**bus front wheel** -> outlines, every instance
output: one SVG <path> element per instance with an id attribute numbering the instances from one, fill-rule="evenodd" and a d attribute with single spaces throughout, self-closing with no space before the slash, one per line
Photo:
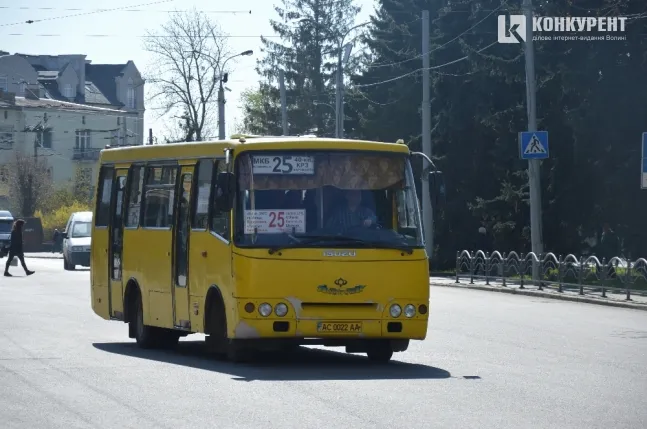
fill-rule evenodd
<path id="1" fill-rule="evenodd" d="M 154 335 L 152 327 L 150 327 L 144 324 L 143 306 L 141 293 L 136 293 L 135 306 L 136 311 L 134 319 L 132 323 L 134 323 L 134 328 L 135 338 L 138 345 L 143 348 L 150 348 L 154 346 Z"/>
<path id="2" fill-rule="evenodd" d="M 389 343 L 384 344 L 377 344 L 373 346 L 367 350 L 367 356 L 369 360 L 374 362 L 385 363 L 391 360 L 394 352 L 392 348 Z"/>

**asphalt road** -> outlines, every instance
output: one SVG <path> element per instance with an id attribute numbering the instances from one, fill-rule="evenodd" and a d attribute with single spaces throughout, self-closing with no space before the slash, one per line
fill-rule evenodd
<path id="1" fill-rule="evenodd" d="M 0 428 L 92 428 L 224 428 L 371 428 L 397 428 L 412 427 L 449 429 L 486 428 L 605 428 L 646 428 L 647 419 L 647 312 L 486 292 L 432 287 L 431 328 L 427 341 L 414 343 L 407 352 L 395 354 L 392 365 L 370 365 L 364 356 L 305 348 L 294 355 L 280 354 L 267 356 L 255 364 L 237 365 L 210 360 L 202 351 L 202 336 L 194 335 L 183 340 L 177 352 L 144 351 L 137 349 L 124 324 L 104 321 L 94 315 L 89 305 L 89 272 L 63 272 L 62 261 L 28 259 L 28 265 L 37 271 L 33 277 L 23 277 L 19 267 L 11 267 L 15 277 L 0 279 Z"/>

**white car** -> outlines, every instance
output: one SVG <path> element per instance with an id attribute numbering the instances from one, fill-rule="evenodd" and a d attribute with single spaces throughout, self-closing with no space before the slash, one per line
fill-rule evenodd
<path id="1" fill-rule="evenodd" d="M 67 223 L 63 236 L 63 248 L 64 270 L 74 270 L 77 264 L 86 267 L 90 267 L 90 255 L 92 222 L 92 212 L 88 211 L 86 212 L 76 212 L 71 215 Z"/>

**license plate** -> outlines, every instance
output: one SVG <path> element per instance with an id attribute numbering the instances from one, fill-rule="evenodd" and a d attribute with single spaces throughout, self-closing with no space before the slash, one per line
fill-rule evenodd
<path id="1" fill-rule="evenodd" d="M 318 332 L 329 333 L 362 333 L 362 322 L 318 322 L 317 329 Z"/>

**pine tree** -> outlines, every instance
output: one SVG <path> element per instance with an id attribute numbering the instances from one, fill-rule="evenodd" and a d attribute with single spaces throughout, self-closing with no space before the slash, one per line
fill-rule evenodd
<path id="1" fill-rule="evenodd" d="M 262 110 L 246 109 L 246 116 L 257 114 L 256 119 L 247 118 L 247 123 L 263 124 L 257 128 L 263 128 L 265 132 L 277 132 L 277 122 L 280 126 L 279 91 L 279 70 L 284 70 L 290 134 L 306 133 L 315 130 L 321 135 L 334 129 L 334 115 L 330 108 L 324 104 L 334 105 L 334 73 L 336 69 L 336 58 L 339 51 L 338 41 L 351 27 L 360 8 L 354 5 L 352 0 L 284 0 L 275 9 L 279 19 L 270 21 L 274 31 L 281 38 L 278 42 L 262 36 L 264 58 L 257 64 L 257 70 L 263 81 L 258 89 L 267 101 Z"/>

